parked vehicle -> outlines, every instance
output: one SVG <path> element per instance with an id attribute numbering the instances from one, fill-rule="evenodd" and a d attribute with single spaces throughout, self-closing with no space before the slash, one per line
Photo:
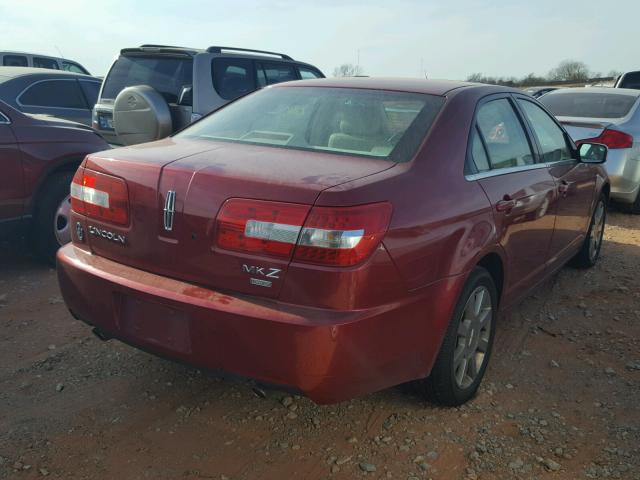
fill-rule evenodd
<path id="1" fill-rule="evenodd" d="M 108 149 L 108 144 L 89 127 L 71 122 L 46 116 L 22 114 L 0 100 L 0 224 L 0 238 L 25 232 L 29 233 L 37 253 L 44 259 L 53 262 L 59 246 L 70 241 L 69 224 L 70 199 L 69 188 L 74 172 L 86 154 Z"/>
<path id="2" fill-rule="evenodd" d="M 26 67 L 41 68 L 59 70 L 87 75 L 91 75 L 87 69 L 77 62 L 67 59 L 59 57 L 54 57 L 45 55 L 21 52 L 4 51 L 0 51 L 0 66 L 19 67 Z"/>
<path id="3" fill-rule="evenodd" d="M 93 125 L 110 143 L 118 145 L 131 145 L 163 138 L 229 102 L 262 87 L 281 82 L 299 79 L 320 78 L 325 76 L 315 66 L 294 60 L 286 54 L 226 47 L 210 47 L 206 50 L 154 45 L 144 45 L 138 48 L 123 49 L 105 78 L 98 102 L 94 108 Z"/>
<path id="4" fill-rule="evenodd" d="M 532 97 L 505 87 L 438 81 L 355 78 L 290 82 L 266 88 L 230 104 L 166 140 L 87 156 L 72 183 L 72 243 L 59 251 L 57 269 L 62 293 L 72 315 L 94 326 L 101 339 L 115 337 L 142 349 L 209 369 L 219 369 L 300 391 L 319 403 L 335 402 L 415 379 L 434 400 L 449 405 L 459 405 L 474 396 L 488 364 L 497 316 L 570 260 L 582 267 L 594 266 L 600 251 L 610 185 L 601 164 L 606 158 L 606 146 L 585 143 L 578 151 L 562 127 Z"/>
<path id="5" fill-rule="evenodd" d="M 525 92 L 535 98 L 538 98 L 552 91 L 558 90 L 560 88 L 558 87 L 531 87 L 524 90 Z"/>
<path id="6" fill-rule="evenodd" d="M 608 146 L 609 153 L 606 165 L 611 184 L 611 197 L 622 209 L 632 213 L 640 213 L 640 90 L 622 89 L 603 88 L 565 89 L 550 93 L 540 99 L 565 127 L 576 142 L 597 142 Z"/>
<path id="7" fill-rule="evenodd" d="M 627 72 L 619 76 L 615 83 L 615 87 L 617 88 L 640 89 L 640 71 L 634 71 L 630 72 Z"/>
<path id="8" fill-rule="evenodd" d="M 32 68 L 18 67 L 0 67 L 0 99 L 14 108 L 24 113 L 39 114 L 45 114 L 91 126 L 91 115 L 92 109 L 97 100 L 101 84 L 99 79 L 85 75 Z"/>

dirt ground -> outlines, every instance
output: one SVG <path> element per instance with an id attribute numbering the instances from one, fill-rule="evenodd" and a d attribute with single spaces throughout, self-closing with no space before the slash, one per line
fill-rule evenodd
<path id="1" fill-rule="evenodd" d="M 0 478 L 31 479 L 43 477 L 73 479 L 329 479 L 373 478 L 414 479 L 611 478 L 640 479 L 640 218 L 611 211 L 602 258 L 596 268 L 586 271 L 567 268 L 498 322 L 498 332 L 491 363 L 478 397 L 463 408 L 441 409 L 423 401 L 406 385 L 334 406 L 316 406 L 309 400 L 270 390 L 260 399 L 246 384 L 224 381 L 136 350 L 115 341 L 104 343 L 93 337 L 88 327 L 72 319 L 62 302 L 54 271 L 35 262 L 20 242 L 0 244 Z"/>

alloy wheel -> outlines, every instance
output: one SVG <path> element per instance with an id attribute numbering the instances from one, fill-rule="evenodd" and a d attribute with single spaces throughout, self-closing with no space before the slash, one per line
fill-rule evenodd
<path id="1" fill-rule="evenodd" d="M 478 376 L 487 357 L 491 332 L 491 323 L 493 318 L 491 295 L 488 289 L 484 286 L 478 286 L 471 294 L 466 303 L 458 329 L 456 346 L 453 357 L 453 370 L 456 383 L 459 388 L 464 389 L 472 385 Z"/>

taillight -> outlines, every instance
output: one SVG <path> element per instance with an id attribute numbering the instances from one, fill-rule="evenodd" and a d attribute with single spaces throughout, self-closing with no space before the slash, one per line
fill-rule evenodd
<path id="1" fill-rule="evenodd" d="M 120 178 L 86 169 L 81 167 L 76 171 L 71 186 L 71 206 L 74 211 L 85 216 L 110 223 L 122 225 L 129 225 L 129 211 L 128 192 L 126 182 Z"/>
<path id="2" fill-rule="evenodd" d="M 584 143 L 597 143 L 606 145 L 610 149 L 616 149 L 631 148 L 633 145 L 633 136 L 617 130 L 604 129 L 598 137 L 587 139 L 583 139 L 576 142 L 578 146 Z"/>
<path id="3" fill-rule="evenodd" d="M 296 261 L 323 265 L 342 266 L 354 265 L 369 257 L 379 244 L 387 230 L 390 221 L 392 208 L 387 202 L 350 207 L 312 207 L 305 205 L 242 199 L 230 199 L 223 205 L 217 218 L 217 246 L 223 249 L 289 258 L 293 257 Z"/>
<path id="4" fill-rule="evenodd" d="M 382 239 L 388 228 L 392 211 L 391 204 L 385 202 L 351 207 L 313 207 L 302 230 L 294 256 L 296 261 L 318 264 L 340 266 L 349 266 L 359 263 L 371 255 Z"/>
<path id="5" fill-rule="evenodd" d="M 290 258 L 299 235 L 302 226 L 310 207 L 305 205 L 242 199 L 230 199 L 223 205 L 217 218 L 217 245 L 221 248 L 237 251 L 266 254 L 281 257 Z"/>

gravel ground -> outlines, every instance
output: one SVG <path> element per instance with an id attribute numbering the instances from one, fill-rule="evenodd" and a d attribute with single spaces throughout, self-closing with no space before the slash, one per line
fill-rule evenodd
<path id="1" fill-rule="evenodd" d="M 640 279 L 640 218 L 611 211 L 601 262 L 589 272 L 567 268 L 500 320 L 492 361 L 477 399 L 458 409 L 438 408 L 422 400 L 406 385 L 333 406 L 317 406 L 308 400 L 269 390 L 262 399 L 246 384 L 220 380 L 193 369 L 143 353 L 115 341 L 104 343 L 93 337 L 87 327 L 71 318 L 60 298 L 54 271 L 35 262 L 19 242 L 0 244 L 0 478 L 32 479 L 44 477 L 71 479 L 348 479 L 357 478 L 432 479 L 640 478 Z"/>

